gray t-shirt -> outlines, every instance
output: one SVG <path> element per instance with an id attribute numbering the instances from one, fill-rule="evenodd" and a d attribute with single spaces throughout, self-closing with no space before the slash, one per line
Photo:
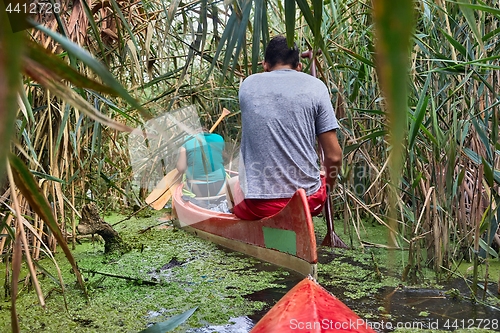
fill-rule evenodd
<path id="1" fill-rule="evenodd" d="M 315 146 L 316 138 L 320 133 L 339 128 L 326 85 L 322 81 L 307 74 L 289 69 L 285 69 L 251 75 L 241 83 L 239 94 L 242 122 L 242 138 L 239 170 L 241 187 L 247 199 L 289 198 L 300 188 L 304 189 L 307 195 L 313 195 L 320 187 L 320 171 L 317 153 Z"/>

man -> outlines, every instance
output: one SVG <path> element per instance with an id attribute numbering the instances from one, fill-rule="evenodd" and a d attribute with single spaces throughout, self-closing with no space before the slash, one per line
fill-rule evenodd
<path id="1" fill-rule="evenodd" d="M 342 161 L 342 152 L 336 136 L 337 122 L 326 85 L 316 78 L 301 72 L 302 68 L 297 47 L 289 48 L 285 36 L 275 36 L 266 48 L 263 65 L 265 72 L 249 76 L 240 86 L 239 94 L 242 122 L 242 137 L 239 173 L 239 184 L 231 185 L 234 202 L 234 214 L 243 219 L 254 220 L 273 215 L 283 208 L 296 191 L 301 187 L 305 190 L 312 215 L 318 215 L 322 210 L 327 195 L 326 186 L 333 187 Z M 316 148 L 316 137 L 322 147 L 324 155 L 324 176 L 320 176 L 320 170 Z"/>

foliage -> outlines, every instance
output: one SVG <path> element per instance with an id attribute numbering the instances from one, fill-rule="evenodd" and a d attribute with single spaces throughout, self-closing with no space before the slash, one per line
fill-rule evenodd
<path id="1" fill-rule="evenodd" d="M 296 40 L 301 50 L 313 49 L 318 67 L 318 75 L 331 89 L 341 127 L 339 137 L 344 150 L 344 171 L 335 193 L 338 216 L 354 227 L 361 218 L 370 218 L 388 227 L 394 247 L 409 248 L 409 262 L 402 274 L 404 279 L 416 282 L 423 266 L 432 266 L 438 278 L 444 277 L 455 261 L 472 260 L 478 265 L 481 248 L 488 258 L 498 226 L 500 171 L 498 89 L 499 5 L 492 2 L 410 0 L 401 2 L 405 6 L 391 6 L 392 1 L 344 0 L 283 1 L 241 0 L 210 3 L 204 0 L 188 3 L 151 0 L 135 3 L 112 1 L 62 1 L 62 13 L 36 18 L 44 24 L 28 31 L 12 34 L 2 10 L 0 37 L 0 136 L 4 143 L 0 151 L 0 175 L 6 176 L 7 156 L 11 153 L 21 161 L 12 170 L 29 170 L 52 211 L 41 215 L 43 201 L 30 201 L 29 189 L 19 192 L 12 180 L 3 186 L 3 211 L 0 226 L 0 255 L 6 260 L 15 253 L 11 269 L 18 270 L 21 250 L 36 260 L 44 250 L 54 251 L 62 239 L 76 241 L 75 230 L 80 207 L 88 201 L 96 201 L 104 211 L 141 209 L 147 189 L 134 189 L 125 134 L 149 119 L 182 106 L 196 104 L 203 124 L 212 124 L 224 107 L 234 112 L 218 130 L 234 148 L 228 158 L 234 157 L 240 133 L 237 98 L 238 83 L 247 76 L 260 70 L 259 60 L 270 36 L 286 32 L 289 41 Z M 17 282 L 14 275 L 11 290 L 14 304 Z M 27 244 L 21 247 L 21 228 L 26 232 Z M 57 222 L 61 235 L 53 228 L 53 220 Z M 415 32 L 407 44 L 413 26 Z M 36 286 L 36 274 L 31 275 Z"/>

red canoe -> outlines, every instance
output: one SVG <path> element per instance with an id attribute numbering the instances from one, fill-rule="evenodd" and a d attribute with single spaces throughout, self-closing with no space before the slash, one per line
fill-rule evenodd
<path id="1" fill-rule="evenodd" d="M 318 333 L 338 332 L 353 333 L 375 333 L 370 324 L 362 319 L 343 303 L 335 297 L 313 280 L 309 278 L 305 278 L 288 292 L 253 328 L 249 333 L 295 333 L 299 332 Z"/>
<path id="2" fill-rule="evenodd" d="M 286 207 L 273 216 L 259 220 L 253 221 L 241 220 L 233 214 L 216 212 L 202 208 L 188 201 L 182 200 L 182 186 L 179 186 L 173 194 L 173 205 L 180 227 L 200 237 L 221 245 L 225 247 L 298 272 L 305 276 L 309 275 L 316 276 L 317 262 L 316 241 L 311 217 L 308 207 L 305 191 L 301 189 L 296 192 Z"/>

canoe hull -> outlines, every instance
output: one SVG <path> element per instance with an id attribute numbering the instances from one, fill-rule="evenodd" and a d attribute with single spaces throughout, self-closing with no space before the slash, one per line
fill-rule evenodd
<path id="1" fill-rule="evenodd" d="M 362 319 L 343 303 L 318 284 L 317 282 L 309 278 L 305 278 L 280 299 L 271 309 L 253 328 L 249 333 L 295 333 L 299 332 L 318 333 L 340 332 L 347 333 L 375 333 L 370 324 Z"/>
<path id="2" fill-rule="evenodd" d="M 295 271 L 305 276 L 310 275 L 315 276 L 317 260 L 316 241 L 311 216 L 307 204 L 307 199 L 304 191 L 300 190 L 294 195 L 287 206 L 281 211 L 273 216 L 255 221 L 248 221 L 237 218 L 234 214 L 220 213 L 201 208 L 190 202 L 182 200 L 182 189 L 179 185 L 173 197 L 174 208 L 180 227 L 201 237 L 228 248 Z"/>

